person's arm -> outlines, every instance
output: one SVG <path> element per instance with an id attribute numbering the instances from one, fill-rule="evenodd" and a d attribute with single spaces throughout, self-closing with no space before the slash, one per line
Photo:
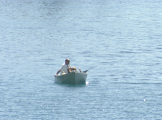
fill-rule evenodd
<path id="1" fill-rule="evenodd" d="M 58 75 L 61 70 L 62 69 L 58 70 L 58 72 L 54 75 L 57 76 Z"/>

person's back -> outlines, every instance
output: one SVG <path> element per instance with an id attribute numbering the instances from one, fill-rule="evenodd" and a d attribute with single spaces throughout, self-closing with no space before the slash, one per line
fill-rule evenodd
<path id="1" fill-rule="evenodd" d="M 68 73 L 68 71 L 70 60 L 68 59 L 66 59 L 65 62 L 61 67 L 56 74 L 57 75 L 61 72 L 62 75 L 63 73 L 66 74 Z"/>
<path id="2" fill-rule="evenodd" d="M 61 71 L 61 74 L 67 74 L 71 72 L 73 70 L 77 71 L 75 67 L 70 67 L 69 63 L 70 65 L 70 60 L 68 59 L 66 59 L 65 62 L 58 71 L 55 75 L 58 75 Z"/>
<path id="3" fill-rule="evenodd" d="M 60 70 L 62 71 L 60 71 L 62 75 L 63 73 L 66 74 L 68 73 L 68 69 L 70 66 L 64 63 L 61 67 Z"/>

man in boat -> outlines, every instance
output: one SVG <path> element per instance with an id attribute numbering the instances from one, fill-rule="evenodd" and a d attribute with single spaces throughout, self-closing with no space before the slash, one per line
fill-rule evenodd
<path id="1" fill-rule="evenodd" d="M 70 65 L 70 60 L 68 59 L 66 59 L 65 62 L 58 71 L 55 75 L 56 77 L 61 71 L 61 74 L 65 74 L 69 73 L 73 70 L 77 71 L 75 67 L 70 67 L 69 63 Z"/>

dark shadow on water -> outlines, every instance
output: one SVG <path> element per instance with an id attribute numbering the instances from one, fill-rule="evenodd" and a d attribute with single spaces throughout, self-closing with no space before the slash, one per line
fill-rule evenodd
<path id="1" fill-rule="evenodd" d="M 88 82 L 80 84 L 71 84 L 59 83 L 54 81 L 54 84 L 59 85 L 65 87 L 63 86 L 68 87 L 85 87 L 90 83 Z"/>

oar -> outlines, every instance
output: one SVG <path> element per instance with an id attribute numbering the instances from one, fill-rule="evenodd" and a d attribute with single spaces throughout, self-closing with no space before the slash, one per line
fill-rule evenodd
<path id="1" fill-rule="evenodd" d="M 95 68 L 96 67 L 98 66 L 94 66 L 90 68 L 82 72 L 84 72 L 85 73 L 91 69 Z"/>

